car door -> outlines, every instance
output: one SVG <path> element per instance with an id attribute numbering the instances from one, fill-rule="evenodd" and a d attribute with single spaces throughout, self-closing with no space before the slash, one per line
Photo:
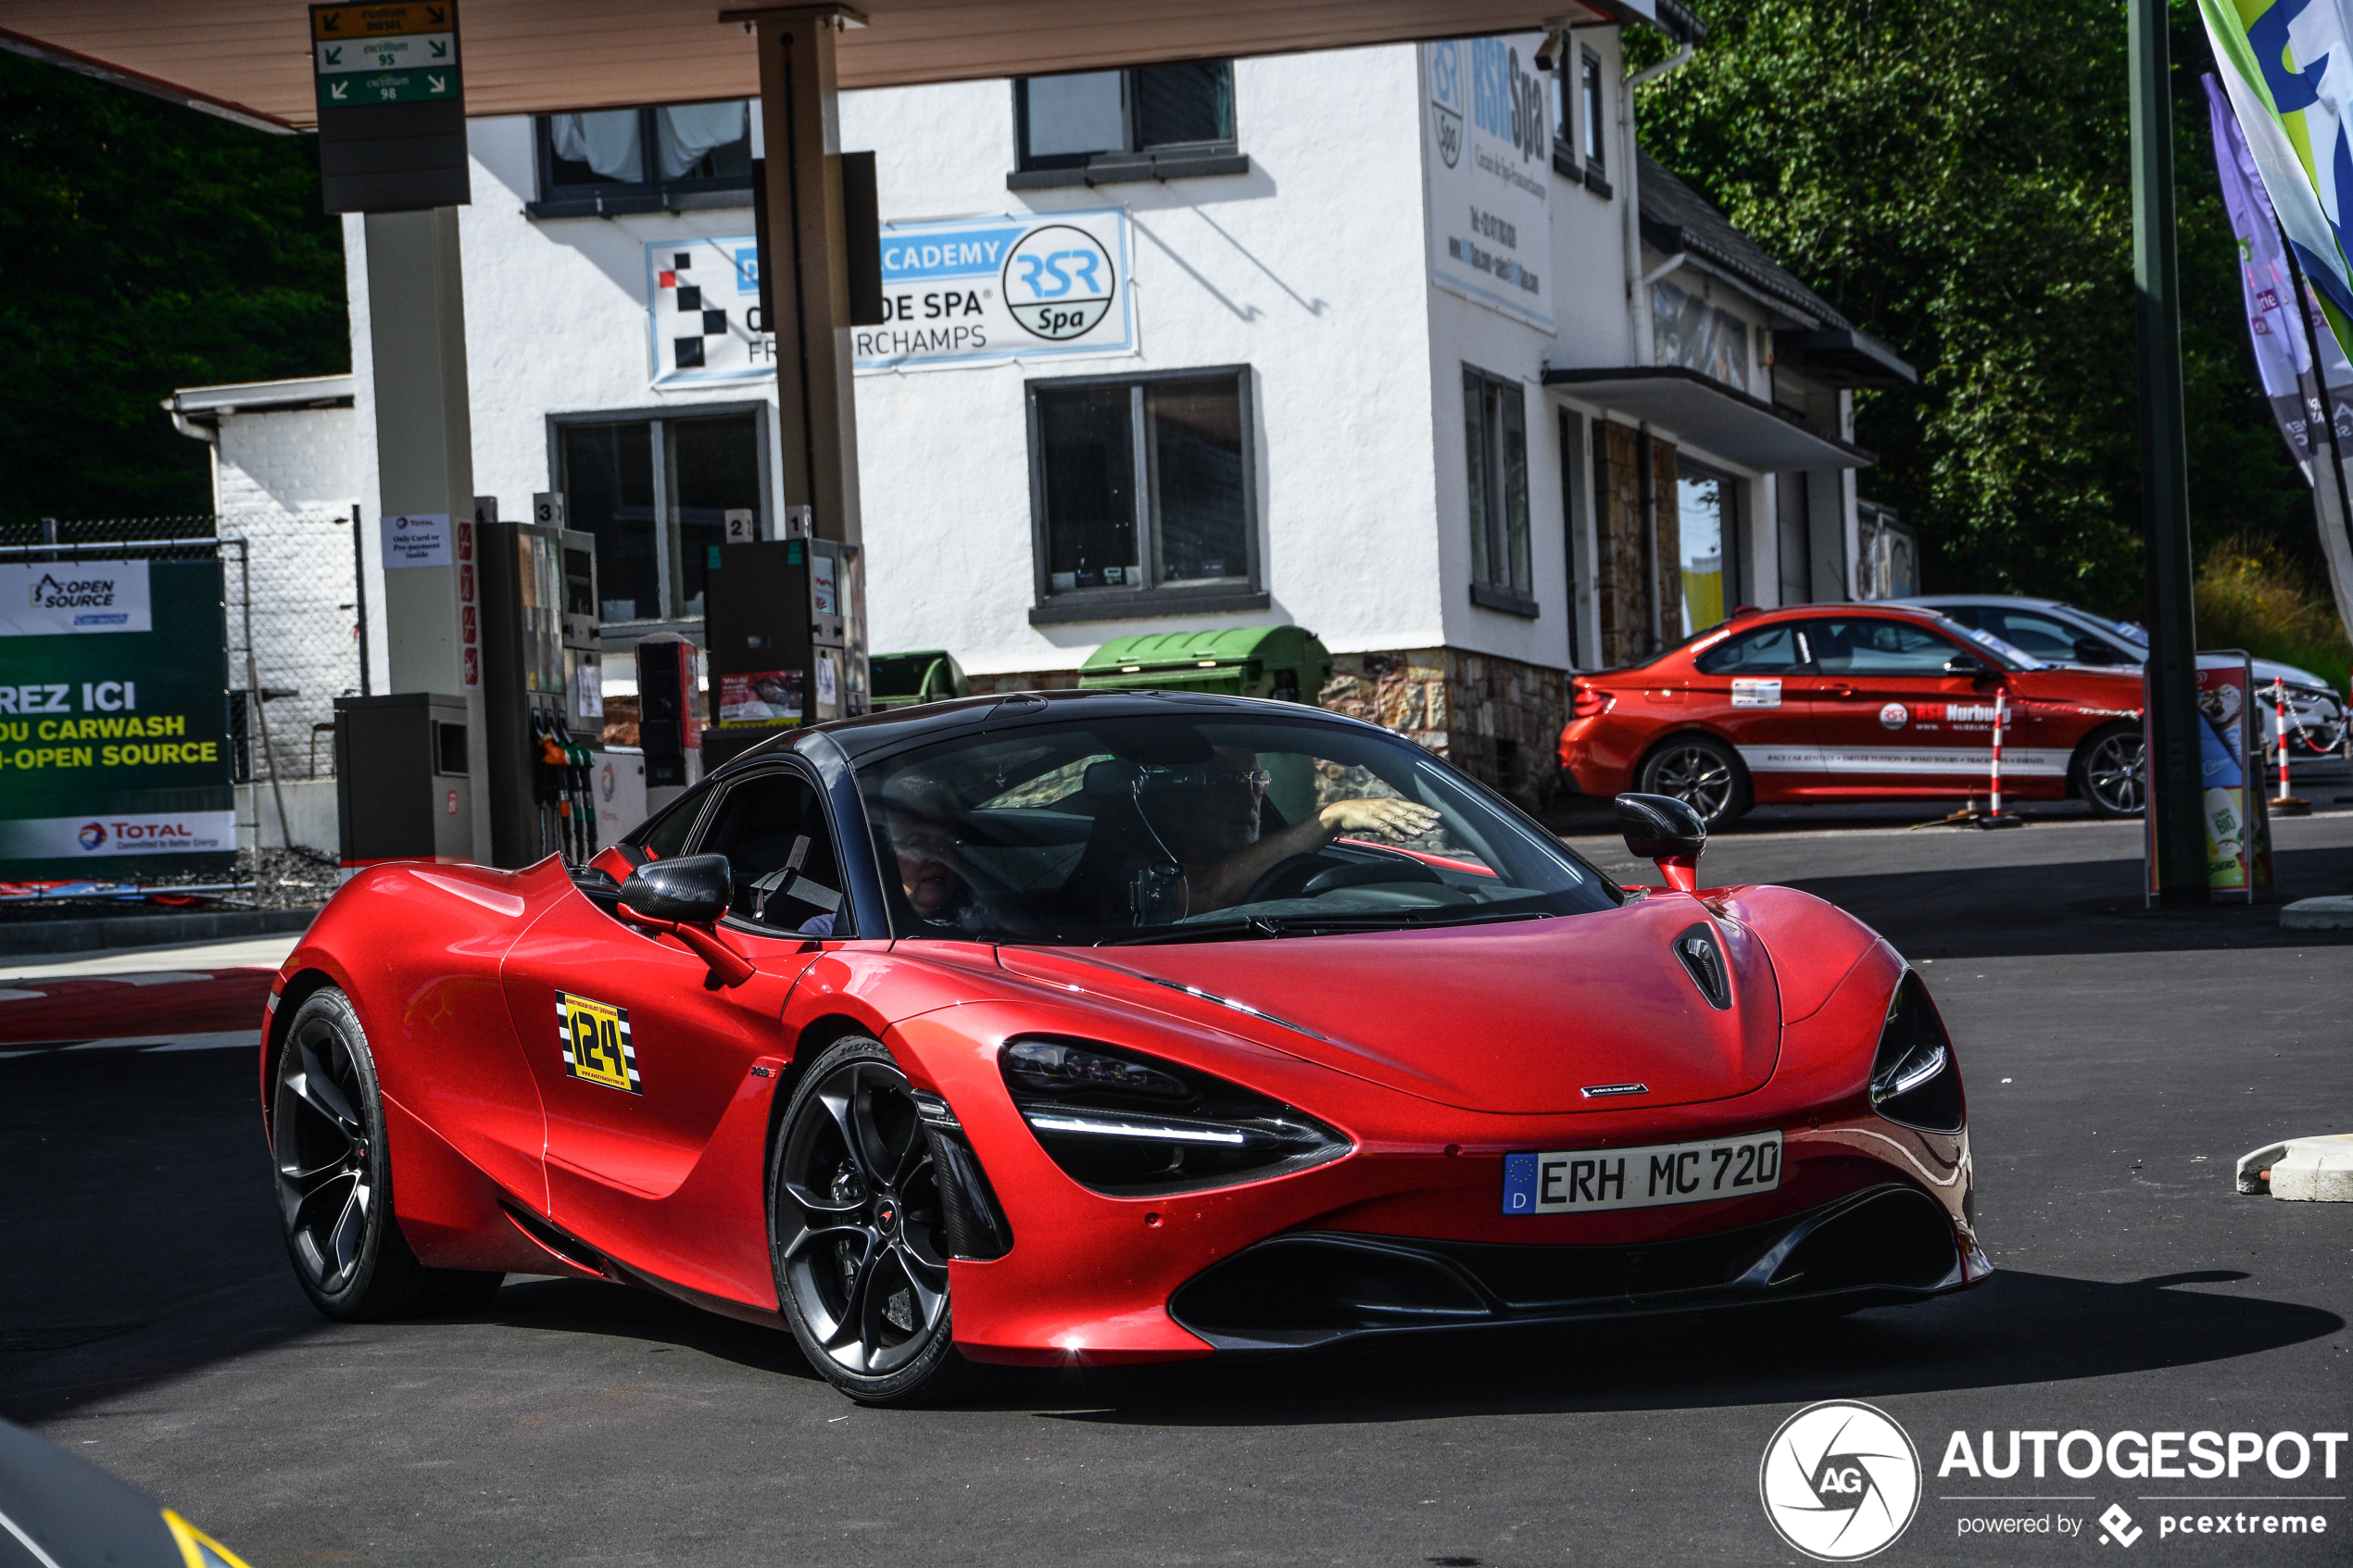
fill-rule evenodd
<path id="1" fill-rule="evenodd" d="M 785 760 L 728 783 L 679 852 L 724 854 L 732 863 L 736 895 L 723 933 L 753 960 L 759 973 L 739 987 L 711 988 L 706 964 L 674 937 L 651 935 L 618 919 L 613 899 L 571 898 L 538 922 L 509 955 L 504 971 L 508 1005 L 532 1060 L 547 1109 L 550 1215 L 558 1226 L 589 1242 L 624 1249 L 629 1242 L 668 1244 L 646 1205 L 668 1198 L 686 1183 L 760 1060 L 786 1054 L 778 1022 L 792 985 L 809 962 L 854 935 L 838 872 L 835 836 L 812 779 Z"/>
<path id="2" fill-rule="evenodd" d="M 1756 798 L 1768 802 L 1801 795 L 1819 779 L 1820 760 L 1811 709 L 1820 683 L 1811 663 L 1803 621 L 1790 618 L 1738 631 L 1693 659 L 1690 714 L 1718 729 L 1733 744 L 1749 772 Z"/>
<path id="3" fill-rule="evenodd" d="M 1894 796 L 1949 797 L 1987 788 L 1994 701 L 2004 675 L 1986 650 L 1971 647 L 1916 618 L 1859 614 L 1810 620 L 1806 632 L 1821 683 L 1813 712 L 1826 771 L 1818 794 L 1842 798 Z M 1963 657 L 1990 674 L 1983 679 L 1947 669 L 1951 660 Z"/>

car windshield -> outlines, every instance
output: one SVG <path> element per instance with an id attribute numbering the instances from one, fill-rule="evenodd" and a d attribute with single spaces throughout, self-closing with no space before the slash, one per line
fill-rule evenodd
<path id="1" fill-rule="evenodd" d="M 2026 652 L 1993 632 L 1970 629 L 1949 618 L 1939 616 L 1938 622 L 1944 631 L 1977 645 L 1995 657 L 1996 661 L 2015 670 L 2038 670 L 2047 668 L 2045 662 Z"/>
<path id="2" fill-rule="evenodd" d="M 2149 647 L 2149 635 L 2143 627 L 2135 622 L 2116 621 L 2066 603 L 2060 603 L 2057 607 L 2071 615 L 2091 622 L 2144 648 Z"/>
<path id="3" fill-rule="evenodd" d="M 1302 714 L 1118 717 L 965 736 L 859 765 L 858 776 L 898 935 L 1055 945 L 1260 938 L 1542 918 L 1602 909 L 1621 901 L 1616 888 L 1549 834 L 1411 742 L 1367 727 Z"/>

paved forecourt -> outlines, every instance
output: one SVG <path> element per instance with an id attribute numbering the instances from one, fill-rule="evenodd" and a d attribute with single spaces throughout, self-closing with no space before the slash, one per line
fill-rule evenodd
<path id="1" fill-rule="evenodd" d="M 1919 963 L 1955 1032 L 1971 1101 L 1982 1227 L 1999 1273 L 1966 1297 L 1826 1323 L 1693 1322 L 1414 1345 L 1333 1359 L 1030 1376 L 970 1409 L 883 1413 L 851 1408 L 809 1373 L 786 1337 L 610 1286 L 516 1279 L 478 1316 L 395 1324 L 328 1325 L 298 1294 L 279 1242 L 249 1057 L 242 1050 L 48 1050 L 0 1061 L 0 1412 L 146 1486 L 256 1562 L 1795 1562 L 1759 1506 L 1759 1461 L 1781 1424 L 1817 1400 L 1869 1400 L 1902 1425 L 1925 1466 L 1915 1515 L 1884 1562 L 2070 1562 L 2108 1550 L 2108 1534 L 2218 1562 L 2341 1562 L 2353 1524 L 2344 1445 L 2328 1477 L 2311 1435 L 2347 1427 L 2353 1346 L 2345 1325 L 2353 1210 L 2236 1196 L 2234 1156 L 2286 1134 L 2353 1131 L 2353 934 L 2281 932 L 2274 906 L 2156 915 L 2138 908 L 2139 826 L 2049 821 L 2016 832 L 1735 833 L 1710 847 L 1705 881 L 1795 880 L 1861 912 Z M 2039 1431 L 2130 1461 L 2154 1434 L 2203 1432 L 2272 1448 L 2216 1480 L 2062 1474 L 1972 1475 L 1951 1456 L 1957 1432 L 1980 1471 Z M 2284 894 L 2353 889 L 2353 813 L 2278 824 Z M 2295 1515 L 2324 1518 L 2326 1530 L 2185 1546 L 2171 1537 Z M 1614 840 L 1589 845 L 1612 873 L 1639 880 Z"/>

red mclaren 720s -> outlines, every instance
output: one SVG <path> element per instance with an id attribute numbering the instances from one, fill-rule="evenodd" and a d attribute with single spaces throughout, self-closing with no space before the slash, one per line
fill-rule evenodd
<path id="1" fill-rule="evenodd" d="M 333 1319 L 478 1309 L 509 1273 L 610 1279 L 789 1332 L 813 1366 L 851 1399 L 885 1405 L 950 1398 L 992 1366 L 1103 1364 L 1304 1350 L 1367 1338 L 1649 1314 L 1789 1309 L 1830 1313 L 1925 1299 L 1982 1279 L 1959 1063 L 1926 986 L 1875 933 L 1817 897 L 1779 886 L 1698 887 L 1704 825 L 1682 801 L 1622 796 L 1618 822 L 1667 885 L 1621 888 L 1498 796 L 1395 734 L 1303 706 L 1198 695 L 1082 692 L 963 699 L 798 731 L 736 759 L 585 866 L 374 865 L 337 893 L 274 982 L 259 1071 L 287 1246 L 302 1286 Z"/>

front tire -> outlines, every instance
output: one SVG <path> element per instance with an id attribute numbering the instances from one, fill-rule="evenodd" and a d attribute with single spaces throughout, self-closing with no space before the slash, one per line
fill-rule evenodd
<path id="1" fill-rule="evenodd" d="M 1752 784 L 1743 763 L 1730 746 L 1705 734 L 1677 735 L 1658 746 L 1642 763 L 1637 787 L 1641 792 L 1672 797 L 1691 807 L 1712 832 L 1744 815 L 1753 804 Z"/>
<path id="2" fill-rule="evenodd" d="M 779 1298 L 797 1342 L 812 1366 L 839 1391 L 864 1405 L 908 1406 L 956 1398 L 980 1387 L 988 1374 L 958 1353 L 953 1344 L 945 1217 L 930 1149 L 906 1076 L 879 1041 L 853 1036 L 834 1044 L 806 1071 L 789 1104 L 771 1163 L 769 1200 L 771 1247 Z"/>
<path id="3" fill-rule="evenodd" d="M 393 1210 L 391 1161 L 378 1079 L 364 1031 L 346 993 L 329 986 L 306 998 L 289 1024 L 273 1073 L 271 1131 L 283 1230 L 298 1282 L 321 1313 L 336 1321 L 367 1321 L 481 1310 L 498 1289 L 503 1274 L 427 1268 L 419 1261 L 400 1231 Z"/>
<path id="4" fill-rule="evenodd" d="M 2102 727 L 2085 740 L 2075 759 L 2077 791 L 2097 817 L 2113 818 L 2140 815 L 2146 807 L 2145 737 L 2141 728 L 2123 722 Z"/>

